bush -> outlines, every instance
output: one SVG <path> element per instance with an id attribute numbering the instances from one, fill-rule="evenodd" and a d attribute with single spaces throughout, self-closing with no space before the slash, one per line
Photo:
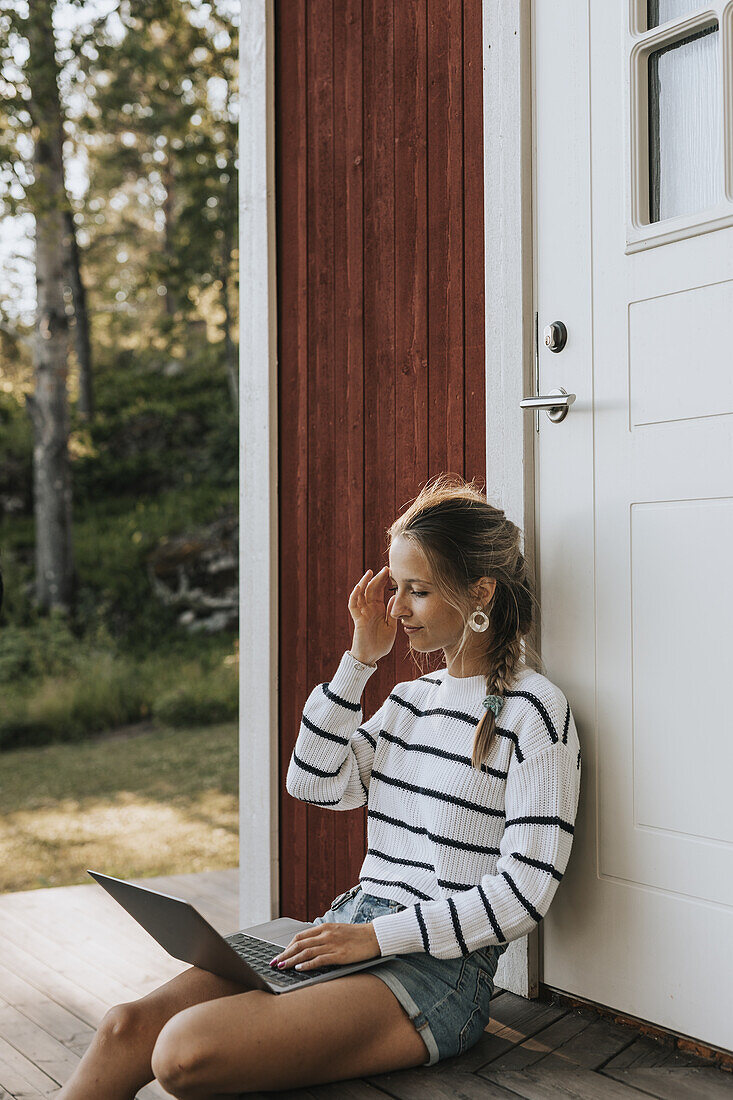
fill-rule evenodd
<path id="1" fill-rule="evenodd" d="M 221 667 L 211 671 L 210 675 L 191 675 L 191 669 L 181 669 L 181 682 L 179 686 L 161 695 L 154 703 L 153 712 L 156 719 L 165 724 L 175 727 L 186 727 L 219 723 L 236 718 L 238 714 L 238 682 L 236 672 L 233 668 Z"/>
<path id="2" fill-rule="evenodd" d="M 0 465 L 0 516 L 6 512 L 11 515 L 17 512 L 29 513 L 31 509 L 32 465 L 32 437 L 30 421 L 26 409 L 14 398 L 0 391 L 0 435 L 2 439 L 2 461 Z"/>
<path id="3" fill-rule="evenodd" d="M 24 693 L 9 694 L 0 717 L 0 749 L 80 740 L 91 734 L 139 720 L 150 713 L 150 689 L 141 669 L 127 660 L 104 654 L 89 659 L 80 670 L 67 677 L 46 677 Z"/>
<path id="4" fill-rule="evenodd" d="M 139 721 L 152 715 L 159 723 L 176 727 L 215 724 L 236 718 L 238 710 L 238 680 L 236 666 L 222 663 L 221 640 L 209 639 L 200 658 L 192 660 L 177 652 L 135 660 L 131 657 L 99 652 L 89 657 L 68 675 L 29 680 L 5 691 L 0 718 L 0 750 L 82 740 L 94 734 Z"/>
<path id="5" fill-rule="evenodd" d="M 73 634 L 65 617 L 54 615 L 39 619 L 33 624 L 25 627 L 12 625 L 5 627 L 0 634 L 0 684 L 10 684 L 26 678 L 65 674 L 79 666 L 88 655 L 88 646 L 84 646 Z"/>
<path id="6" fill-rule="evenodd" d="M 235 512 L 237 497 L 237 417 L 231 405 L 222 346 L 191 343 L 182 373 L 169 373 L 160 354 L 143 348 L 131 352 L 99 345 L 95 365 L 96 414 L 91 423 L 83 422 L 72 408 L 73 538 L 77 585 L 74 608 L 69 617 L 41 616 L 35 604 L 34 565 L 35 526 L 31 505 L 33 439 L 27 411 L 12 398 L 0 393 L 0 433 L 4 441 L 0 473 L 0 554 L 5 582 L 0 637 L 0 749 L 79 739 L 152 714 L 178 725 L 225 720 L 237 714 L 236 674 L 220 664 L 233 645 L 234 630 L 210 637 L 189 634 L 179 622 L 180 608 L 163 604 L 153 592 L 149 572 L 150 557 L 167 540 Z"/>

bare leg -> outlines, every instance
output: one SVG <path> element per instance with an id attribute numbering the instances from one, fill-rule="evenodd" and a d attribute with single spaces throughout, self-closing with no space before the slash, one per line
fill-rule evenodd
<path id="1" fill-rule="evenodd" d="M 139 1000 L 116 1006 L 105 1015 L 90 1045 L 70 1078 L 56 1096 L 56 1100 L 132 1100 L 137 1092 L 153 1079 L 151 1056 L 158 1036 L 165 1023 L 183 1009 L 215 999 L 242 993 L 246 989 L 243 985 L 224 979 L 193 966 Z"/>
<path id="2" fill-rule="evenodd" d="M 151 1057 L 156 1079 L 176 1100 L 224 1100 L 227 1096 L 297 1089 L 424 1065 L 430 1056 L 426 1041 L 390 988 L 372 973 L 358 973 L 276 995 L 257 990 L 188 1007 L 163 1026 Z"/>

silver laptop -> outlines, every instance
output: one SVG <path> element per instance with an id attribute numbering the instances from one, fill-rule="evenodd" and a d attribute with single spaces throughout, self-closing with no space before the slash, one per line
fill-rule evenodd
<path id="1" fill-rule="evenodd" d="M 275 993 L 282 993 L 375 966 L 397 957 L 396 955 L 380 956 L 354 963 L 324 966 L 305 972 L 296 970 L 291 966 L 281 971 L 269 966 L 270 960 L 289 944 L 298 931 L 315 926 L 311 923 L 283 916 L 227 936 L 220 935 L 189 902 L 126 881 L 89 870 L 90 874 L 171 956 L 241 984 L 247 989 L 260 989 Z"/>

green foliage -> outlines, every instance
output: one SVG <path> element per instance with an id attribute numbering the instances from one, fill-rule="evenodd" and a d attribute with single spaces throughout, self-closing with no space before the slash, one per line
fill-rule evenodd
<path id="1" fill-rule="evenodd" d="M 3 688 L 3 707 L 0 713 L 0 750 L 82 740 L 95 733 L 133 723 L 153 715 L 163 723 L 173 726 L 205 725 L 235 718 L 237 714 L 237 677 L 235 668 L 223 664 L 227 643 L 221 637 L 209 640 L 198 657 L 176 653 L 161 653 L 137 659 L 107 652 L 71 654 L 66 675 L 51 675 Z"/>
<path id="2" fill-rule="evenodd" d="M 200 349 L 181 373 L 168 378 L 152 352 L 100 363 L 97 378 L 98 416 L 92 426 L 77 430 L 74 469 L 74 552 L 78 576 L 77 597 L 73 617 L 40 617 L 33 606 L 33 518 L 28 512 L 6 515 L 0 528 L 0 547 L 6 592 L 0 629 L 0 683 L 4 702 L 0 714 L 0 749 L 58 741 L 71 741 L 156 713 L 166 722 L 188 726 L 192 721 L 215 722 L 236 716 L 236 674 L 220 662 L 234 646 L 234 633 L 210 636 L 188 634 L 177 622 L 177 611 L 162 604 L 152 592 L 148 559 L 160 544 L 236 508 L 237 462 L 237 427 L 226 387 L 225 370 L 213 349 Z M 3 404 L 4 425 L 18 455 L 30 446 L 30 431 L 24 410 L 14 402 Z"/>
<path id="3" fill-rule="evenodd" d="M 210 344 L 219 334 L 236 341 L 237 5 L 226 0 L 133 0 L 109 13 L 91 13 L 72 30 L 56 25 L 58 77 L 68 143 L 86 154 L 90 188 L 73 202 L 91 323 L 96 414 L 90 424 L 76 416 L 74 360 L 70 376 L 74 559 L 77 573 L 74 611 L 68 619 L 42 619 L 34 607 L 34 520 L 32 512 L 32 431 L 21 396 L 31 388 L 30 360 L 19 365 L 25 345 L 3 335 L 0 368 L 13 393 L 0 392 L 0 556 L 6 591 L 0 619 L 0 747 L 77 738 L 170 705 L 185 665 L 191 685 L 190 704 L 210 714 L 232 714 L 231 676 L 216 665 L 233 647 L 234 636 L 191 636 L 178 624 L 178 612 L 153 596 L 149 573 L 151 556 L 163 542 L 237 508 L 237 425 L 228 388 L 224 341 Z M 43 109 L 29 82 L 27 52 L 28 20 L 0 6 L 0 209 L 10 214 L 29 209 L 33 179 L 33 111 Z M 7 282 L 0 289 L 0 309 L 20 332 L 13 294 Z M 225 91 L 217 106 L 210 94 L 216 84 Z"/>
<path id="4" fill-rule="evenodd" d="M 162 542 L 237 508 L 237 426 L 227 389 L 225 369 L 215 347 L 195 351 L 181 374 L 165 376 L 154 353 L 120 355 L 113 361 L 100 361 L 96 380 L 98 413 L 92 426 L 77 430 L 75 437 L 77 455 L 72 463 L 74 492 L 74 553 L 78 577 L 76 608 L 69 628 L 78 636 L 88 636 L 103 623 L 122 651 L 145 652 L 173 643 L 182 633 L 175 610 L 162 605 L 153 595 L 148 570 L 149 556 Z M 33 627 L 38 621 L 32 602 L 34 528 L 28 500 L 26 512 L 6 516 L 0 523 L 0 550 L 6 590 L 3 619 L 12 625 Z M 25 412 L 14 402 L 5 406 L 11 437 L 18 441 L 18 451 L 31 448 L 30 429 Z M 13 648 L 33 646 L 33 641 L 10 638 Z M 30 471 L 20 483 L 30 498 Z M 0 630 L 0 655 L 4 649 Z"/>
<path id="5" fill-rule="evenodd" d="M 32 464 L 32 443 L 30 421 L 24 408 L 10 395 L 0 392 L 0 436 L 2 455 L 0 463 L 0 501 L 4 501 L 3 510 L 7 509 L 9 504 L 11 511 L 29 511 L 31 506 Z"/>
<path id="6" fill-rule="evenodd" d="M 187 727 L 220 723 L 236 718 L 238 714 L 238 680 L 234 669 L 222 667 L 206 677 L 191 675 L 188 668 L 181 677 L 180 684 L 172 690 L 161 695 L 153 705 L 153 714 L 161 723 L 174 727 Z"/>
<path id="7" fill-rule="evenodd" d="M 157 346 L 173 346 L 178 339 L 186 340 L 185 322 L 194 318 L 225 325 L 225 309 L 233 314 L 236 294 L 237 152 L 238 3 L 218 0 L 202 5 L 186 0 L 130 0 L 78 30 L 73 43 L 86 108 L 74 118 L 79 140 L 87 147 L 90 183 L 86 201 L 77 210 L 75 219 L 86 247 L 85 265 L 95 273 L 90 296 L 93 309 L 100 298 L 117 306 L 96 316 L 96 336 L 109 346 L 119 346 L 153 322 Z"/>
<path id="8" fill-rule="evenodd" d="M 89 655 L 89 647 L 75 638 L 69 627 L 68 621 L 63 616 L 54 615 L 38 620 L 33 628 L 10 625 L 0 633 L 0 685 L 11 684 L 23 679 L 48 675 L 63 675 L 77 668 Z"/>
<path id="9" fill-rule="evenodd" d="M 75 500 L 80 510 L 103 500 L 146 496 L 204 481 L 236 486 L 237 468 L 237 426 L 230 404 L 225 372 L 216 348 L 206 348 L 191 356 L 182 372 L 171 377 L 156 368 L 151 355 L 121 356 L 122 362 L 98 364 L 96 386 L 98 412 L 91 426 L 85 430 L 83 454 L 73 463 Z"/>
<path id="10" fill-rule="evenodd" d="M 144 671 L 126 659 L 103 654 L 87 659 L 71 676 L 46 676 L 23 693 L 6 693 L 6 706 L 0 716 L 0 749 L 80 740 L 92 733 L 138 720 L 149 713 L 150 705 L 146 701 L 150 693 L 146 688 Z"/>

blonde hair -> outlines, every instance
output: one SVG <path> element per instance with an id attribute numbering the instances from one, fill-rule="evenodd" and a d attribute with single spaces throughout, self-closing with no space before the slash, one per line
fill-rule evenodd
<path id="1" fill-rule="evenodd" d="M 478 603 L 470 590 L 481 577 L 495 578 L 496 582 L 493 598 L 483 609 L 490 619 L 489 628 L 477 637 L 485 638 L 485 651 L 481 656 L 488 694 L 506 695 L 519 672 L 528 667 L 542 668 L 541 657 L 526 638 L 534 623 L 535 596 L 520 547 L 521 530 L 507 518 L 503 510 L 492 505 L 474 481 L 468 483 L 458 475 L 439 474 L 427 482 L 407 508 L 387 530 L 389 544 L 399 537 L 417 545 L 431 568 L 433 581 L 441 597 L 463 616 L 463 632 L 455 655 L 460 658 L 475 633 L 467 621 Z M 496 727 L 496 717 L 487 708 L 478 723 L 472 751 L 472 765 L 478 769 L 487 756 Z M 417 653 L 413 655 L 420 668 Z"/>

